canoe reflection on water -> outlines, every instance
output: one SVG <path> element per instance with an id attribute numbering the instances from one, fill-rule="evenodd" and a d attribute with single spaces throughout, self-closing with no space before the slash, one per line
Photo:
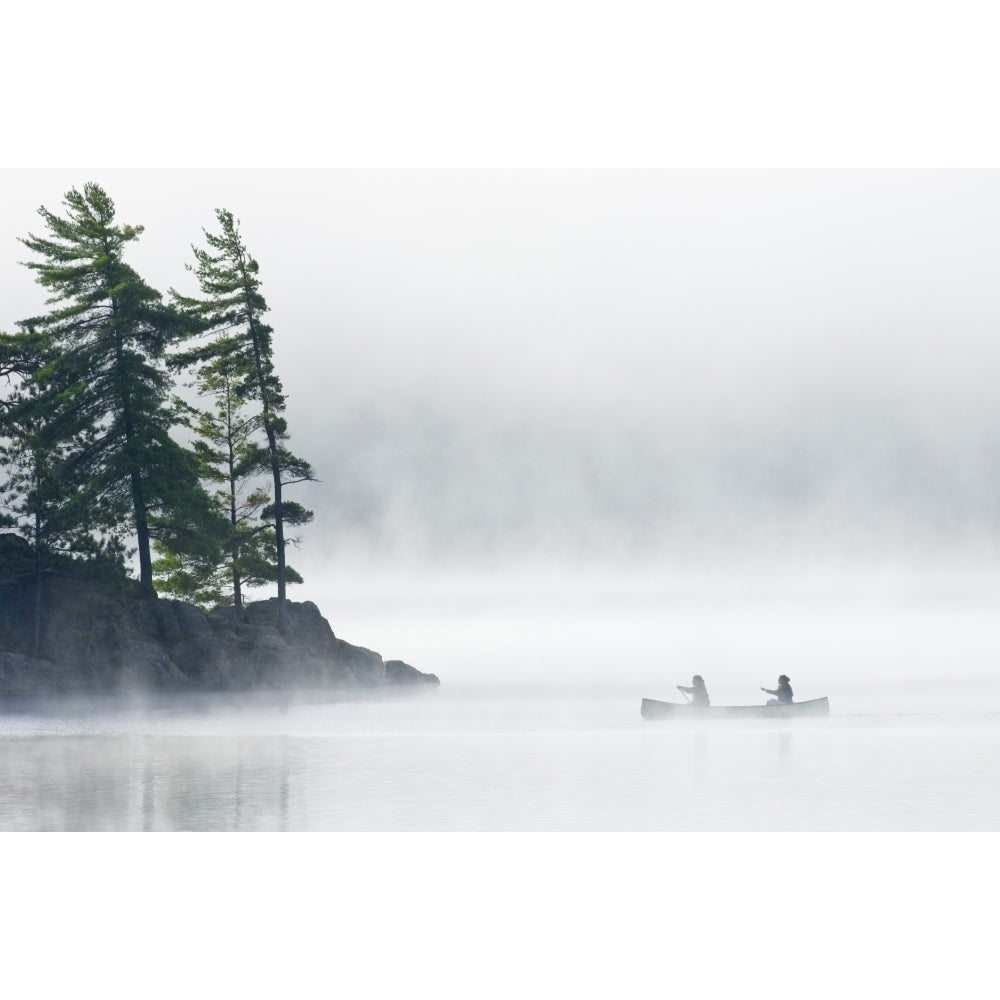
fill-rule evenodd
<path id="1" fill-rule="evenodd" d="M 827 696 L 821 698 L 787 704 L 776 704 L 737 706 L 702 706 L 686 703 L 675 703 L 642 698 L 641 714 L 644 719 L 658 719 L 733 718 L 779 718 L 795 716 L 825 716 L 829 714 L 829 704 Z"/>

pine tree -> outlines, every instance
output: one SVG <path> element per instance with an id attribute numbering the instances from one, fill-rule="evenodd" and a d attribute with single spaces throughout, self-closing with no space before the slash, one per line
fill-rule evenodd
<path id="1" fill-rule="evenodd" d="M 202 324 L 211 341 L 201 348 L 176 356 L 175 364 L 222 365 L 231 378 L 234 395 L 238 404 L 254 404 L 263 441 L 247 448 L 242 467 L 243 471 L 268 474 L 271 481 L 271 502 L 263 511 L 273 526 L 275 573 L 279 602 L 279 624 L 287 624 L 286 585 L 294 578 L 286 562 L 286 526 L 307 524 L 313 513 L 283 496 L 287 486 L 315 479 L 310 465 L 288 451 L 284 391 L 273 364 L 272 328 L 262 320 L 269 308 L 262 294 L 258 262 L 248 253 L 232 213 L 221 208 L 216 212 L 220 233 L 203 232 L 209 249 L 194 247 L 195 265 L 191 268 L 197 277 L 203 298 L 184 297 L 173 291 L 174 299 L 192 319 Z"/>
<path id="2" fill-rule="evenodd" d="M 65 194 L 65 216 L 39 208 L 48 236 L 30 235 L 20 241 L 40 258 L 25 263 L 50 293 L 51 312 L 20 322 L 21 331 L 42 338 L 44 363 L 30 378 L 36 403 L 46 409 L 51 446 L 57 442 L 64 453 L 60 468 L 63 487 L 77 493 L 87 532 L 114 538 L 124 530 L 136 535 L 142 594 L 155 598 L 150 541 L 158 536 L 175 551 L 217 554 L 218 520 L 198 478 L 198 459 L 169 436 L 173 421 L 169 406 L 171 383 L 162 361 L 169 342 L 191 333 L 178 310 L 163 303 L 161 294 L 148 286 L 124 260 L 124 248 L 142 234 L 143 226 L 116 225 L 114 204 L 100 185 L 89 183 Z"/>
<path id="3" fill-rule="evenodd" d="M 261 415 L 248 413 L 237 397 L 231 361 L 226 355 L 205 363 L 198 372 L 195 384 L 202 399 L 212 402 L 212 408 L 201 412 L 180 399 L 175 400 L 175 410 L 189 414 L 189 427 L 196 436 L 193 447 L 200 460 L 202 480 L 214 486 L 212 496 L 229 523 L 229 533 L 222 542 L 224 563 L 212 565 L 184 558 L 160 545 L 155 547 L 160 558 L 153 562 L 159 588 L 206 605 L 231 604 L 242 610 L 245 589 L 277 581 L 276 548 L 272 518 L 262 519 L 262 513 L 269 510 L 270 495 L 252 483 L 259 478 L 259 447 L 255 440 L 261 429 Z M 287 583 L 302 582 L 298 572 L 286 564 L 285 570 Z"/>

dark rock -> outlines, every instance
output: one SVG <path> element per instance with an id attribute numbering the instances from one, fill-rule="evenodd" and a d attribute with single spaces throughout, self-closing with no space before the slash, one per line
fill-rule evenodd
<path id="1" fill-rule="evenodd" d="M 367 687 L 420 683 L 438 683 L 438 679 L 396 660 L 385 664 L 379 654 L 339 639 L 313 602 L 288 602 L 285 629 L 279 629 L 278 599 L 250 603 L 241 614 L 234 608 L 218 608 L 208 613 L 182 601 L 141 599 L 134 587 L 109 588 L 68 574 L 50 573 L 43 576 L 41 625 L 38 650 L 32 656 L 35 586 L 32 574 L 8 575 L 6 563 L 0 583 L 0 692 L 98 691 L 134 688 L 207 690 L 306 687 Z M 15 543 L 7 543 L 22 556 Z"/>
<path id="2" fill-rule="evenodd" d="M 385 661 L 384 667 L 387 683 L 398 684 L 427 683 L 440 684 L 439 678 L 435 675 L 423 673 L 403 661 L 397 660 Z"/>

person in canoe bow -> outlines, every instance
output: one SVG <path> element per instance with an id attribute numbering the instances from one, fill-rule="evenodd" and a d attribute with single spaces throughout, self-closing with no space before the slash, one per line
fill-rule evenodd
<path id="1" fill-rule="evenodd" d="M 793 693 L 788 676 L 781 674 L 778 679 L 778 687 L 774 690 L 761 687 L 761 691 L 775 697 L 768 700 L 767 705 L 778 704 L 793 704 Z"/>
<path id="2" fill-rule="evenodd" d="M 694 705 L 708 707 L 710 706 L 710 700 L 704 680 L 699 674 L 692 677 L 692 686 L 677 685 L 677 689 L 690 696 L 690 702 Z"/>

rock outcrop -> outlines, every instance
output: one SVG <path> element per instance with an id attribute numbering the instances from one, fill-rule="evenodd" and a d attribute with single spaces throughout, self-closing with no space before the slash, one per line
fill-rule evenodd
<path id="1" fill-rule="evenodd" d="M 113 589 L 68 575 L 49 573 L 43 576 L 37 655 L 33 655 L 36 590 L 29 573 L 0 580 L 0 693 L 34 693 L 141 689 L 162 690 L 232 690 L 341 687 L 370 688 L 403 684 L 438 684 L 438 678 L 397 660 L 384 661 L 378 653 L 340 640 L 313 602 L 288 602 L 288 625 L 278 629 L 278 599 L 250 603 L 240 616 L 234 608 L 218 608 L 207 614 L 194 605 L 171 599 L 143 600 L 129 583 Z"/>

